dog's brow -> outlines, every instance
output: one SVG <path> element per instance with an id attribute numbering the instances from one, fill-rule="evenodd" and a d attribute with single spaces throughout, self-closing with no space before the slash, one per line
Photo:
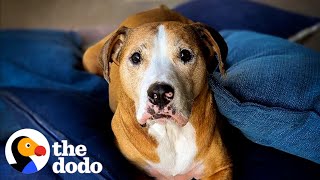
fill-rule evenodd
<path id="1" fill-rule="evenodd" d="M 145 43 L 144 43 L 140 45 L 140 48 L 143 49 L 147 49 L 147 47 Z"/>
<path id="2" fill-rule="evenodd" d="M 174 46 L 178 46 L 181 45 L 182 39 L 179 39 L 174 42 Z"/>

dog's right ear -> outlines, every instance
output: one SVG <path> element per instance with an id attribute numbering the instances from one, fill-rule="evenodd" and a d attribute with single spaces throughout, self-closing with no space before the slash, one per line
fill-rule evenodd
<path id="1" fill-rule="evenodd" d="M 224 75 L 225 73 L 225 64 L 228 52 L 228 47 L 223 37 L 215 30 L 209 26 L 202 23 L 193 23 L 192 26 L 194 27 L 207 48 L 209 58 L 207 62 L 207 69 L 210 74 L 214 69 L 215 66 L 216 68 L 216 63 L 218 63 L 218 66 L 221 74 Z"/>
<path id="2" fill-rule="evenodd" d="M 127 35 L 129 29 L 128 28 L 123 26 L 124 27 L 120 27 L 117 31 L 112 34 L 110 38 L 106 41 L 101 50 L 99 60 L 100 63 L 102 68 L 103 68 L 103 74 L 106 81 L 110 82 L 110 69 L 111 63 L 114 63 L 119 66 L 119 55 L 124 44 L 125 39 Z"/>

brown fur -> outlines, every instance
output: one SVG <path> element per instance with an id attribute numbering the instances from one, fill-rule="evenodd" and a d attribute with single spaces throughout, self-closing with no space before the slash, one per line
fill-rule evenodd
<path id="1" fill-rule="evenodd" d="M 190 20 L 162 6 L 162 7 L 135 15 L 131 16 L 120 25 L 128 28 L 120 28 L 100 41 L 86 51 L 83 62 L 86 70 L 97 75 L 104 76 L 109 82 L 109 103 L 111 108 L 115 113 L 112 122 L 112 129 L 116 137 L 118 145 L 121 151 L 128 159 L 141 168 L 147 165 L 146 160 L 156 163 L 160 161 L 156 152 L 157 144 L 156 140 L 148 134 L 147 129 L 140 126 L 137 121 L 135 115 L 135 100 L 137 95 L 134 92 L 139 82 L 139 77 L 143 68 L 138 72 L 132 72 L 126 75 L 127 70 L 121 61 L 126 53 L 120 49 L 130 49 L 130 45 L 134 44 L 134 40 L 142 36 L 147 39 L 149 34 L 155 34 L 151 32 L 159 23 L 154 22 L 175 21 L 180 23 L 168 23 L 167 28 L 177 26 L 181 26 L 181 22 L 192 29 L 185 31 L 191 33 L 191 31 L 199 35 L 184 34 L 180 31 L 176 33 L 170 33 L 169 39 L 177 39 L 185 37 L 185 43 L 201 47 L 204 45 L 209 50 L 208 54 L 203 54 L 204 49 L 199 49 L 199 59 L 207 59 L 211 60 L 217 54 L 219 62 L 220 72 L 224 73 L 223 60 L 226 56 L 221 51 L 219 42 L 212 36 L 212 32 L 205 26 L 201 24 L 195 24 Z M 204 166 L 202 179 L 231 179 L 232 174 L 231 161 L 221 139 L 219 130 L 216 124 L 216 119 L 215 104 L 207 83 L 205 69 L 209 66 L 207 62 L 195 65 L 193 70 L 183 76 L 189 78 L 187 81 L 191 83 L 194 98 L 191 114 L 189 121 L 193 126 L 196 132 L 196 142 L 198 150 L 195 161 L 202 161 Z M 154 24 L 148 24 L 149 28 L 138 28 L 142 25 L 148 23 Z M 134 34 L 127 32 L 134 28 L 138 34 Z M 100 66 L 98 60 L 101 52 L 101 63 L 103 67 Z M 192 44 L 201 41 L 205 42 L 201 44 Z M 180 73 L 187 73 L 184 70 Z M 144 66 L 148 66 L 147 61 Z"/>
<path id="2" fill-rule="evenodd" d="M 157 155 L 155 150 L 157 146 L 157 142 L 149 135 L 146 128 L 142 128 L 137 122 L 135 118 L 135 109 L 133 101 L 128 98 L 126 94 L 122 90 L 119 92 L 121 100 L 113 118 L 112 123 L 112 129 L 114 133 L 117 138 L 117 142 L 120 149 L 125 156 L 130 160 L 142 168 L 146 164 L 145 160 L 147 159 L 153 162 L 159 162 L 159 158 Z"/>
<path id="3" fill-rule="evenodd" d="M 193 106 L 190 121 L 196 130 L 196 141 L 198 149 L 198 153 L 196 159 L 204 162 L 205 166 L 204 178 L 216 175 L 221 178 L 224 177 L 229 177 L 224 179 L 231 179 L 232 164 L 227 152 L 221 139 L 220 134 L 218 127 L 216 123 L 217 119 L 217 116 L 215 111 L 216 107 L 211 94 L 208 86 L 205 86 L 201 93 L 196 99 Z M 218 175 L 221 171 L 226 171 L 229 172 L 222 176 Z"/>

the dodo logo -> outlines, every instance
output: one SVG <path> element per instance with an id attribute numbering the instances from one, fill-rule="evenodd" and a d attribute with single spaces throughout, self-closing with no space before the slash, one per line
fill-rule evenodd
<path id="1" fill-rule="evenodd" d="M 5 151 L 6 158 L 8 162 L 12 167 L 21 172 L 25 174 L 29 174 L 37 172 L 43 168 L 49 160 L 50 152 L 50 147 L 48 142 L 44 135 L 37 131 L 32 129 L 21 129 L 10 136 L 6 144 Z"/>

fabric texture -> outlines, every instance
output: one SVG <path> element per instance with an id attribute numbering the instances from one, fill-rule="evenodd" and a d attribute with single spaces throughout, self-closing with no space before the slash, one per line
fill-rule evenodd
<path id="1" fill-rule="evenodd" d="M 81 44 L 81 40 L 77 33 L 49 30 L 11 30 L 7 31 L 3 29 L 0 33 L 0 48 L 1 52 L 0 57 L 0 87 L 17 87 L 39 89 L 50 89 L 72 91 L 87 93 L 92 96 L 101 97 L 101 93 L 105 93 L 105 89 L 99 88 L 106 83 L 99 78 L 101 77 L 90 76 L 82 70 L 82 65 L 81 61 L 82 57 Z"/>
<path id="2" fill-rule="evenodd" d="M 82 70 L 81 59 L 82 59 L 81 40 L 79 36 L 73 32 L 69 32 L 42 30 L 12 30 L 8 31 L 2 30 L 0 34 L 0 88 L 15 88 L 38 89 L 46 89 L 73 92 L 79 92 L 85 95 L 91 96 L 93 98 L 102 98 L 107 99 L 107 86 L 105 82 L 102 78 L 95 76 L 90 76 Z M 3 126 L 2 125 L 0 133 L 0 138 L 5 137 L 4 133 L 11 130 Z"/>
<path id="3" fill-rule="evenodd" d="M 320 21 L 319 18 L 303 16 L 295 13 L 289 12 L 258 3 L 253 2 L 246 0 L 197 0 L 188 2 L 176 7 L 175 10 L 181 13 L 187 17 L 197 22 L 204 22 L 217 30 L 234 29 L 255 31 L 280 37 L 287 38 L 294 35 L 303 29 L 314 25 Z"/>
<path id="4" fill-rule="evenodd" d="M 221 78 L 217 72 L 211 79 L 211 83 L 216 101 L 220 111 L 224 116 L 228 118 L 230 123 L 241 130 L 245 136 L 254 142 L 267 146 L 270 146 L 295 155 L 320 163 L 320 54 L 296 44 L 288 42 L 287 40 L 251 32 L 241 31 L 223 31 L 222 33 L 229 47 L 229 52 L 227 60 L 227 75 Z"/>
<path id="5" fill-rule="evenodd" d="M 66 179 L 130 179 L 134 173 L 135 168 L 129 164 L 115 146 L 114 142 L 114 138 L 110 127 L 112 115 L 105 100 L 98 100 L 80 93 L 60 90 L 60 91 L 45 89 L 2 88 L 0 91 L 0 106 L 5 108 L 0 110 L 1 122 L 1 132 L 3 135 L 3 128 L 8 128 L 11 132 L 4 137 L 9 136 L 16 131 L 25 128 L 31 128 L 40 131 L 47 139 L 52 146 L 54 142 L 61 142 L 61 140 L 67 140 L 69 144 L 77 145 L 82 144 L 87 147 L 87 153 L 85 156 L 90 158 L 90 162 L 99 161 L 103 166 L 103 171 L 99 174 L 82 174 L 78 173 L 70 174 L 54 174 L 52 170 L 53 163 L 58 161 L 58 157 L 54 156 L 52 148 L 50 158 L 45 168 L 36 173 L 28 175 L 28 178 L 39 179 L 55 179 L 59 177 Z M 9 178 L 22 179 L 27 176 L 18 172 L 9 165 L 6 160 L 3 152 L 0 157 L 0 178 L 3 179 Z M 72 162 L 78 163 L 82 161 L 82 157 L 74 156 L 76 157 L 65 157 L 65 163 Z M 0 152 L 3 151 L 7 138 L 0 141 Z"/>

